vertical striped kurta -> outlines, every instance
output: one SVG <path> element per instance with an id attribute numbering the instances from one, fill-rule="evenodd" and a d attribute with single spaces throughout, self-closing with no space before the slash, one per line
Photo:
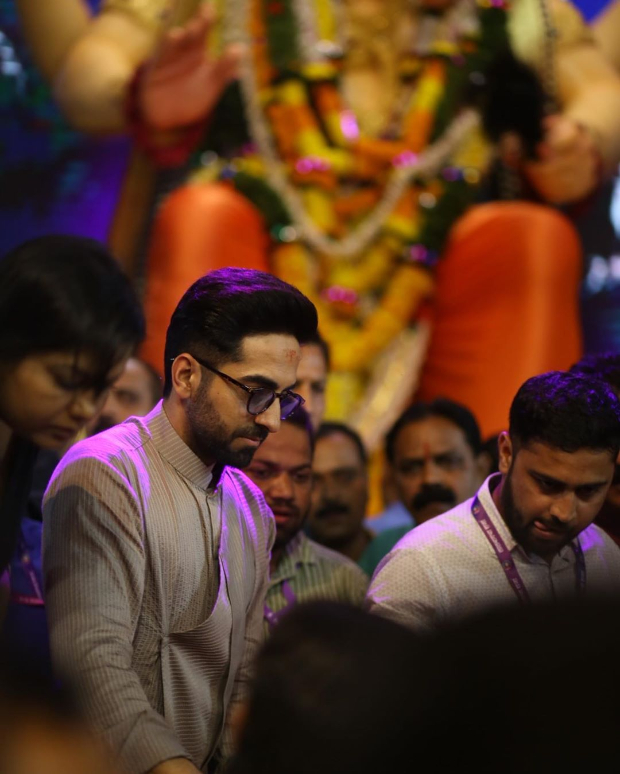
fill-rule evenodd
<path id="1" fill-rule="evenodd" d="M 262 637 L 262 615 L 275 522 L 258 489 L 241 472 L 225 467 L 217 483 L 212 481 L 212 473 L 177 435 L 160 404 L 146 418 L 135 418 L 73 447 L 60 464 L 46 494 L 44 509 L 44 573 L 52 652 L 56 666 L 74 680 L 91 718 L 108 739 L 127 771 L 139 774 L 170 758 L 186 757 L 204 771 L 219 742 L 228 705 L 243 690 L 250 662 Z"/>

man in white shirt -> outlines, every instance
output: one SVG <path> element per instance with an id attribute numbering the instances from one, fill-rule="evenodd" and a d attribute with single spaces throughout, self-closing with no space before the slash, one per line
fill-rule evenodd
<path id="1" fill-rule="evenodd" d="M 614 473 L 614 465 L 620 446 L 620 403 L 614 393 L 600 381 L 555 371 L 528 380 L 519 390 L 510 409 L 510 429 L 499 437 L 500 473 L 487 479 L 475 497 L 416 528 L 405 536 L 377 568 L 367 597 L 368 608 L 418 630 L 438 628 L 442 623 L 494 606 L 513 603 L 525 604 L 575 595 L 620 591 L 620 550 L 604 532 L 592 523 L 602 505 Z"/>

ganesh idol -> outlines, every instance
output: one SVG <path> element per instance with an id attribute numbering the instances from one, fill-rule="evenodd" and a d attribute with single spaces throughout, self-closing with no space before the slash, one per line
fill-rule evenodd
<path id="1" fill-rule="evenodd" d="M 137 173 L 142 181 L 175 180 L 174 185 L 160 185 L 148 239 L 145 302 L 149 332 L 144 355 L 161 369 L 166 326 L 179 297 L 195 279 L 211 269 L 233 265 L 270 271 L 301 289 L 318 306 L 321 332 L 332 350 L 327 413 L 356 426 L 372 449 L 412 397 L 447 396 L 470 407 L 488 434 L 505 428 L 511 396 L 527 377 L 546 370 L 566 368 L 581 355 L 578 292 L 582 268 L 579 240 L 565 212 L 587 200 L 620 159 L 620 84 L 575 8 L 565 0 L 232 0 L 204 7 L 194 0 L 105 0 L 94 17 L 76 0 L 55 0 L 53 15 L 34 0 L 17 0 L 27 38 L 66 115 L 77 128 L 94 133 L 130 132 L 135 140 Z M 540 111 L 529 143 L 508 125 L 494 136 L 481 119 L 482 104 L 510 94 L 511 84 L 492 83 L 509 57 L 525 65 L 540 92 Z M 489 195 L 492 169 L 499 194 Z M 515 118 L 531 119 L 526 105 Z M 120 205 L 136 205 L 129 195 Z"/>

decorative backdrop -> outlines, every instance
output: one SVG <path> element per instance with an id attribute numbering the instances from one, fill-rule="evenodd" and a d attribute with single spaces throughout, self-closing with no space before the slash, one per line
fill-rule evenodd
<path id="1" fill-rule="evenodd" d="M 49 89 L 33 66 L 20 34 L 14 3 L 10 0 L 0 0 L 0 256 L 27 238 L 50 233 L 70 233 L 89 236 L 105 241 L 111 222 L 129 154 L 129 143 L 123 138 L 99 140 L 86 137 L 70 129 L 55 106 Z M 579 223 L 587 254 L 582 297 L 586 350 L 620 349 L 620 177 L 599 198 L 596 204 Z M 575 0 L 587 19 L 592 19 L 606 6 L 606 0 Z M 100 0 L 87 0 L 90 7 L 95 11 Z"/>

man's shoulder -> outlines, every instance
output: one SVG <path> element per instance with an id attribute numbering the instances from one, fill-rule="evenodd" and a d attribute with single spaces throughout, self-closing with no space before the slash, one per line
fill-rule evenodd
<path id="1" fill-rule="evenodd" d="M 472 535 L 477 536 L 478 529 L 471 513 L 473 498 L 458 505 L 454 508 L 419 525 L 406 533 L 395 546 L 393 551 L 406 550 L 416 551 L 421 550 L 428 551 L 448 545 L 459 545 L 470 539 Z"/>
<path id="2" fill-rule="evenodd" d="M 70 470 L 75 468 L 80 469 L 85 467 L 96 468 L 104 468 L 121 471 L 127 468 L 133 458 L 138 459 L 142 454 L 142 449 L 151 437 L 148 427 L 142 419 L 137 417 L 132 417 L 121 424 L 78 442 L 65 454 L 56 469 L 54 479 L 66 474 Z"/>
<path id="3" fill-rule="evenodd" d="M 231 504 L 236 511 L 242 514 L 245 521 L 259 522 L 270 529 L 275 529 L 275 520 L 262 492 L 249 478 L 243 471 L 233 467 L 226 466 L 222 472 L 220 484 L 223 488 L 224 493 L 230 508 Z"/>
<path id="4" fill-rule="evenodd" d="M 601 528 L 595 524 L 591 524 L 579 534 L 579 541 L 583 552 L 587 560 L 589 556 L 602 556 L 609 557 L 620 565 L 620 548 L 610 536 Z"/>
<path id="5" fill-rule="evenodd" d="M 258 505 L 261 509 L 266 506 L 266 501 L 262 492 L 243 471 L 237 468 L 227 466 L 223 468 L 220 484 L 229 493 L 241 495 L 242 498 L 240 504 Z"/>

